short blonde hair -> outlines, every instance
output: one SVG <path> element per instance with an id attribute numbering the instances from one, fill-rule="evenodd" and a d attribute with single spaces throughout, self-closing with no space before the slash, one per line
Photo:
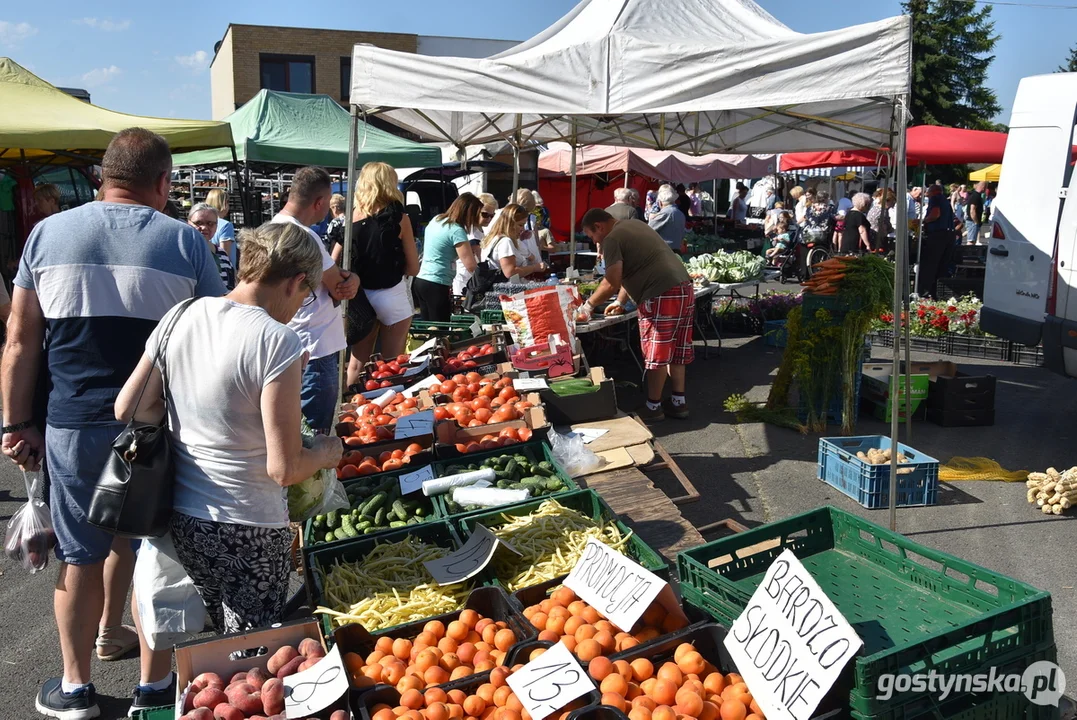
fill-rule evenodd
<path id="1" fill-rule="evenodd" d="M 229 209 L 228 197 L 226 191 L 220 188 L 216 188 L 209 191 L 204 202 L 216 209 L 219 215 L 223 215 L 227 213 Z"/>
<path id="2" fill-rule="evenodd" d="M 237 279 L 243 282 L 271 284 L 294 277 L 301 273 L 306 273 L 306 284 L 313 292 L 321 285 L 322 271 L 322 250 L 307 230 L 292 223 L 267 223 L 253 230 L 247 229 L 241 230 L 238 238 L 242 248 Z"/>
<path id="3" fill-rule="evenodd" d="M 794 200 L 799 200 L 803 194 L 805 190 L 800 185 L 792 187 L 789 192 L 789 196 Z"/>
<path id="4" fill-rule="evenodd" d="M 371 162 L 364 165 L 360 173 L 354 194 L 355 207 L 362 213 L 366 215 L 371 215 L 383 209 L 394 202 L 403 204 L 404 198 L 397 186 L 398 179 L 396 171 L 392 166 L 382 162 Z"/>
<path id="5" fill-rule="evenodd" d="M 330 199 L 329 206 L 331 210 L 335 212 L 338 211 L 343 212 L 346 207 L 346 199 L 342 194 L 334 193 Z"/>
<path id="6" fill-rule="evenodd" d="M 515 195 L 515 204 L 520 205 L 526 211 L 529 213 L 535 209 L 536 205 L 535 197 L 532 191 L 526 188 L 519 188 Z"/>
<path id="7" fill-rule="evenodd" d="M 491 206 L 496 210 L 500 207 L 496 198 L 492 193 L 485 192 L 478 195 L 478 197 L 483 204 L 484 208 Z"/>

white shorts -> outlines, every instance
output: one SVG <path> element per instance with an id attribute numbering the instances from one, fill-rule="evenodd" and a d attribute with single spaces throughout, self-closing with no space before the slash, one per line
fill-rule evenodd
<path id="1" fill-rule="evenodd" d="M 390 326 L 412 317 L 414 313 L 411 299 L 404 278 L 399 283 L 391 288 L 374 290 L 368 289 L 364 291 L 368 300 L 374 309 L 378 320 L 383 326 Z"/>

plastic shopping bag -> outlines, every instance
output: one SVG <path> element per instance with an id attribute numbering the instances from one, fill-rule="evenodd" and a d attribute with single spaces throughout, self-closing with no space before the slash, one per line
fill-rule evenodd
<path id="1" fill-rule="evenodd" d="M 552 453 L 559 464 L 574 478 L 599 468 L 606 461 L 587 448 L 582 437 L 578 435 L 564 436 L 551 429 L 549 436 Z"/>
<path id="2" fill-rule="evenodd" d="M 178 559 L 170 533 L 161 537 L 144 539 L 139 550 L 133 574 L 133 586 L 143 632 L 150 649 L 165 649 L 193 639 L 203 631 L 206 619 L 206 609 L 201 597 Z"/>
<path id="3" fill-rule="evenodd" d="M 32 574 L 44 569 L 48 563 L 49 553 L 56 543 L 56 537 L 53 529 L 49 507 L 40 497 L 41 489 L 41 474 L 36 472 L 30 473 L 23 471 L 24 480 L 27 490 L 28 500 L 11 518 L 7 526 L 4 546 L 6 555 L 20 564 Z"/>
<path id="4" fill-rule="evenodd" d="M 349 508 L 350 504 L 343 484 L 337 479 L 335 469 L 319 469 L 314 475 L 299 483 L 289 486 L 286 491 L 289 520 L 293 522 L 302 522 L 317 515 Z M 301 425 L 302 440 L 305 448 L 312 447 L 314 432 L 304 418 Z"/>

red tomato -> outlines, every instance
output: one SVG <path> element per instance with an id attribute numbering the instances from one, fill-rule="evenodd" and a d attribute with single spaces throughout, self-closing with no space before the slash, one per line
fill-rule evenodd
<path id="1" fill-rule="evenodd" d="M 472 406 L 475 411 L 481 408 L 490 408 L 490 399 L 483 395 L 478 395 L 472 402 Z"/>
<path id="2" fill-rule="evenodd" d="M 380 359 L 375 361 L 375 366 L 380 369 L 384 367 L 387 363 L 383 360 Z"/>
<path id="3" fill-rule="evenodd" d="M 404 408 L 413 408 L 417 407 L 417 399 L 413 398 L 403 398 L 402 404 Z"/>
<path id="4" fill-rule="evenodd" d="M 455 443 L 455 448 L 459 453 L 464 454 L 468 451 L 465 445 L 461 443 L 457 443 L 456 445 Z"/>
<path id="5" fill-rule="evenodd" d="M 378 389 L 379 384 L 376 380 L 372 379 L 365 382 L 364 386 L 366 391 L 370 391 Z"/>
<path id="6" fill-rule="evenodd" d="M 514 427 L 508 427 L 501 430 L 499 434 L 500 437 L 515 440 L 519 439 L 518 429 Z"/>
<path id="7" fill-rule="evenodd" d="M 435 374 L 435 376 L 439 382 L 443 382 L 446 378 L 443 374 Z"/>
<path id="8" fill-rule="evenodd" d="M 359 438 L 355 436 L 350 436 L 344 439 L 345 445 L 352 447 L 358 446 L 363 444 L 363 441 Z"/>
<path id="9" fill-rule="evenodd" d="M 463 365 L 465 369 L 469 369 L 477 367 L 478 365 L 475 361 L 471 360 L 469 360 L 464 362 L 464 365 Z"/>
<path id="10" fill-rule="evenodd" d="M 423 450 L 422 446 L 417 443 L 412 443 L 407 446 L 404 452 L 404 456 L 410 456 L 422 452 Z"/>
<path id="11" fill-rule="evenodd" d="M 435 420 L 445 420 L 449 418 L 452 414 L 444 407 L 435 407 L 434 410 L 434 414 Z"/>
<path id="12" fill-rule="evenodd" d="M 400 469 L 403 464 L 400 459 L 394 459 L 387 460 L 382 466 L 382 471 L 386 472 Z"/>
<path id="13" fill-rule="evenodd" d="M 349 464 L 338 470 L 337 475 L 338 479 L 343 480 L 351 479 L 359 476 L 359 469 L 357 466 Z"/>
<path id="14" fill-rule="evenodd" d="M 358 475 L 360 476 L 371 475 L 380 472 L 380 468 L 373 464 L 362 464 L 358 469 Z"/>
<path id="15" fill-rule="evenodd" d="M 480 442 L 480 448 L 483 450 L 488 450 L 495 449 L 499 446 L 496 440 L 492 439 L 485 439 Z"/>
<path id="16" fill-rule="evenodd" d="M 474 345 L 472 345 L 467 348 L 465 352 L 471 355 L 474 355 L 479 352 L 479 347 Z"/>
<path id="17" fill-rule="evenodd" d="M 348 451 L 343 454 L 341 461 L 341 466 L 351 464 L 359 464 L 363 459 L 363 453 L 354 449 L 353 451 Z"/>
<path id="18" fill-rule="evenodd" d="M 496 398 L 498 394 L 498 390 L 493 384 L 489 384 L 482 387 L 479 392 L 480 396 L 490 399 Z"/>
<path id="19" fill-rule="evenodd" d="M 394 375 L 401 374 L 401 365 L 395 362 L 388 363 L 387 369 Z"/>
<path id="20" fill-rule="evenodd" d="M 454 382 L 458 385 L 467 385 L 466 376 L 458 373 L 451 378 L 453 382 Z"/>
<path id="21" fill-rule="evenodd" d="M 532 438 L 533 432 L 530 428 L 524 427 L 519 430 L 518 434 L 521 442 L 527 442 Z"/>
<path id="22" fill-rule="evenodd" d="M 487 355 L 495 353 L 495 348 L 490 344 L 486 344 L 481 348 L 480 353 L 482 355 Z"/>
<path id="23" fill-rule="evenodd" d="M 440 389 L 441 394 L 450 395 L 457 389 L 458 385 L 454 380 L 448 380 L 441 384 Z"/>
<path id="24" fill-rule="evenodd" d="M 382 389 L 391 387 L 393 383 L 391 381 L 387 380 L 383 380 L 380 384 L 380 388 Z"/>
<path id="25" fill-rule="evenodd" d="M 462 403 L 470 401 L 472 395 L 467 391 L 466 387 L 460 387 L 455 390 L 452 395 L 453 402 Z"/>
<path id="26" fill-rule="evenodd" d="M 470 441 L 466 446 L 466 453 L 470 453 L 475 452 L 481 450 L 481 446 L 478 442 Z"/>
<path id="27" fill-rule="evenodd" d="M 395 427 L 379 426 L 376 430 L 376 438 L 379 440 L 390 440 L 394 438 Z"/>
<path id="28" fill-rule="evenodd" d="M 378 463 L 381 464 L 385 463 L 386 461 L 392 459 L 392 453 L 389 451 L 384 451 L 380 453 L 377 459 Z"/>
<path id="29" fill-rule="evenodd" d="M 480 427 L 486 424 L 485 423 L 477 419 L 472 418 L 467 424 L 467 427 Z"/>
<path id="30" fill-rule="evenodd" d="M 402 366 L 408 364 L 410 361 L 410 356 L 406 354 L 401 354 L 396 357 L 396 362 Z"/>
<path id="31" fill-rule="evenodd" d="M 406 452 L 402 449 L 396 449 L 391 452 L 392 459 L 396 459 L 398 460 L 403 458 Z"/>
<path id="32" fill-rule="evenodd" d="M 466 380 L 468 384 L 479 384 L 482 378 L 477 372 L 470 372 L 465 375 Z"/>
<path id="33" fill-rule="evenodd" d="M 457 357 L 458 360 L 465 363 L 473 358 L 472 354 L 467 353 L 460 353 Z"/>

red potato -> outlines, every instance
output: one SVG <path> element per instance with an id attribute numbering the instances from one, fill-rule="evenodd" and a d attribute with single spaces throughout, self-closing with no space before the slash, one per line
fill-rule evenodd
<path id="1" fill-rule="evenodd" d="M 284 693 L 284 688 L 282 680 L 275 678 L 271 678 L 262 685 L 262 698 L 263 708 L 266 714 L 271 716 L 283 713 L 285 704 Z"/>
<path id="2" fill-rule="evenodd" d="M 221 703 L 213 709 L 213 716 L 214 720 L 244 720 L 245 714 L 239 709 L 228 703 Z"/>
<path id="3" fill-rule="evenodd" d="M 321 657 L 326 654 L 321 644 L 316 640 L 312 638 L 305 638 L 299 643 L 298 650 L 299 654 L 306 658 L 314 656 Z"/>
<path id="4" fill-rule="evenodd" d="M 301 656 L 298 655 L 291 660 L 277 671 L 276 677 L 282 679 L 297 672 L 299 667 L 306 660 Z"/>
<path id="5" fill-rule="evenodd" d="M 197 708 L 182 716 L 181 720 L 214 720 L 213 710 L 208 708 Z"/>
<path id="6" fill-rule="evenodd" d="M 242 712 L 242 717 L 246 717 L 262 711 L 263 705 L 260 693 L 251 685 L 247 683 L 242 683 L 228 692 L 227 696 L 230 704 Z"/>
<path id="7" fill-rule="evenodd" d="M 202 690 L 194 697 L 193 708 L 205 708 L 214 709 L 218 704 L 225 703 L 228 701 L 225 691 L 218 688 L 210 687 Z"/>
<path id="8" fill-rule="evenodd" d="M 253 686 L 256 690 L 260 690 L 263 686 L 263 685 L 270 677 L 267 673 L 260 668 L 253 668 L 246 673 L 245 677 L 247 682 Z"/>
<path id="9" fill-rule="evenodd" d="M 267 664 L 267 668 L 270 675 L 279 676 L 279 670 L 295 658 L 299 656 L 299 652 L 293 646 L 284 646 L 277 650 L 270 658 Z"/>

